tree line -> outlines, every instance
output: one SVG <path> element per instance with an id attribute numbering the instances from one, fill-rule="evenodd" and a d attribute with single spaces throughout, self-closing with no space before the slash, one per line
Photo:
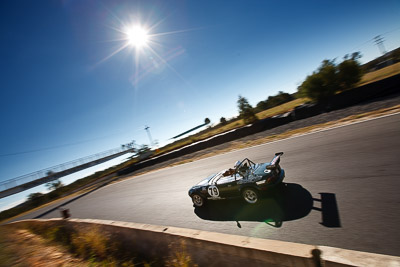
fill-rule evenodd
<path id="1" fill-rule="evenodd" d="M 338 64 L 335 63 L 336 60 L 323 60 L 320 66 L 312 74 L 307 76 L 300 86 L 297 89 L 297 93 L 292 95 L 281 91 L 275 96 L 269 96 L 266 100 L 258 102 L 258 104 L 253 108 L 245 97 L 239 95 L 237 102 L 239 113 L 239 119 L 243 119 L 246 124 L 255 122 L 257 119 L 256 113 L 282 104 L 293 100 L 297 97 L 306 97 L 315 103 L 326 103 L 334 95 L 339 92 L 353 88 L 361 79 L 363 72 L 362 68 L 358 60 L 362 55 L 358 52 L 352 53 L 354 54 L 344 56 L 343 60 Z M 219 123 L 226 123 L 226 119 L 222 117 Z"/>

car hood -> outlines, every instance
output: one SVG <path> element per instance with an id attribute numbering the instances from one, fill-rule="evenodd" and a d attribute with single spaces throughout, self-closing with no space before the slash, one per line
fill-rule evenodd
<path id="1" fill-rule="evenodd" d="M 210 180 L 214 178 L 217 174 L 213 174 L 204 179 L 199 182 L 195 187 L 200 186 L 204 186 L 208 185 Z"/>

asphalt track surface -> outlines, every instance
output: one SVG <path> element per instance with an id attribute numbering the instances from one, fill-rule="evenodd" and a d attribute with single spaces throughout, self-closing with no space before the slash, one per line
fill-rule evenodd
<path id="1" fill-rule="evenodd" d="M 381 118 L 240 150 L 134 177 L 130 179 L 106 186 L 69 203 L 65 207 L 69 208 L 73 218 L 87 218 L 113 220 L 187 228 L 277 240 L 336 247 L 391 255 L 400 256 L 400 114 Z M 286 170 L 286 187 L 270 193 L 256 206 L 245 205 L 241 200 L 229 200 L 210 201 L 205 209 L 195 209 L 187 193 L 189 188 L 204 178 L 211 174 L 232 166 L 236 160 L 247 157 L 256 162 L 266 162 L 271 160 L 274 152 L 284 151 L 280 165 Z M 59 217 L 59 211 L 53 211 L 43 215 L 51 206 L 19 218 L 48 218 Z"/>

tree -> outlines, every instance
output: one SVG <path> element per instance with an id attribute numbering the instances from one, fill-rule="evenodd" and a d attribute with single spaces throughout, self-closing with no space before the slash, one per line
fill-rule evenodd
<path id="1" fill-rule="evenodd" d="M 43 194 L 39 192 L 35 193 L 32 193 L 28 195 L 28 201 L 29 201 L 35 204 L 40 204 L 44 199 L 44 194 Z"/>
<path id="2" fill-rule="evenodd" d="M 294 100 L 294 97 L 291 95 L 282 91 L 279 91 L 277 95 L 272 97 L 270 105 L 272 106 L 270 107 L 274 107 L 290 101 Z"/>
<path id="3" fill-rule="evenodd" d="M 205 118 L 204 123 L 205 124 L 209 124 L 210 123 L 210 119 L 209 118 Z"/>
<path id="4" fill-rule="evenodd" d="M 54 190 L 58 189 L 64 186 L 61 181 L 57 179 L 57 180 L 46 183 L 45 185 L 48 189 L 49 190 L 53 191 Z"/>
<path id="5" fill-rule="evenodd" d="M 311 75 L 307 76 L 304 82 L 300 85 L 298 89 L 301 96 L 309 97 L 316 102 L 322 102 L 327 100 L 334 95 L 339 88 L 338 75 L 336 67 L 333 60 L 324 60 L 318 70 L 318 72 L 315 72 Z"/>
<path id="6" fill-rule="evenodd" d="M 43 196 L 43 194 L 39 192 L 35 193 L 32 193 L 28 195 L 28 200 L 32 201 L 37 199 Z"/>
<path id="7" fill-rule="evenodd" d="M 287 102 L 294 100 L 294 97 L 291 95 L 282 91 L 279 91 L 277 95 L 273 96 L 269 96 L 267 100 L 262 101 L 258 102 L 258 103 L 255 109 L 255 112 L 259 112 L 267 109 L 275 107 Z"/>
<path id="8" fill-rule="evenodd" d="M 322 92 L 323 97 L 329 98 L 331 96 L 339 89 L 339 85 L 338 81 L 337 70 L 334 60 L 324 60 L 318 70 L 318 72 L 323 83 L 323 94 Z"/>
<path id="9" fill-rule="evenodd" d="M 343 61 L 338 65 L 338 77 L 340 84 L 342 90 L 346 90 L 351 88 L 355 85 L 361 80 L 362 74 L 362 70 L 360 64 L 358 60 L 361 56 L 359 52 L 353 53 L 351 57 L 347 55 L 345 56 Z"/>
<path id="10" fill-rule="evenodd" d="M 244 120 L 245 123 L 248 124 L 255 122 L 257 119 L 253 107 L 249 104 L 247 99 L 239 95 L 237 103 L 238 105 L 239 113 L 239 117 Z"/>
<path id="11" fill-rule="evenodd" d="M 226 124 L 227 122 L 226 118 L 222 117 L 220 119 L 220 123 L 222 124 Z"/>
<path id="12" fill-rule="evenodd" d="M 339 90 L 345 90 L 353 87 L 360 81 L 362 74 L 362 69 L 358 61 L 361 55 L 358 51 L 350 55 L 352 56 L 346 55 L 343 61 L 337 66 L 334 62 L 334 60 L 324 60 L 318 70 L 311 75 L 307 76 L 305 80 L 298 88 L 298 95 L 311 98 L 315 102 L 323 102 L 327 100 Z"/>
<path id="13" fill-rule="evenodd" d="M 264 110 L 269 109 L 269 105 L 267 100 L 262 101 L 258 102 L 255 108 L 255 112 L 260 112 Z"/>

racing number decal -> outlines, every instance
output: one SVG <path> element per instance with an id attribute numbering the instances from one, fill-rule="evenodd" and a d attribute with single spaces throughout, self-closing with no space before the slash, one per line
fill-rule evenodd
<path id="1" fill-rule="evenodd" d="M 212 185 L 208 187 L 208 192 L 211 197 L 218 197 L 219 195 L 219 191 L 217 187 L 214 185 Z"/>

